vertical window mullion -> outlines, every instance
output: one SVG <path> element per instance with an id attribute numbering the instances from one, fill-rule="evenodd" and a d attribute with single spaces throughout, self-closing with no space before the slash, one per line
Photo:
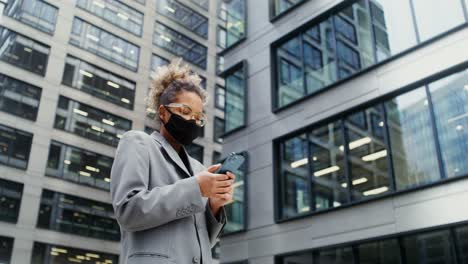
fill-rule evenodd
<path id="1" fill-rule="evenodd" d="M 432 128 L 435 145 L 437 154 L 437 158 L 440 175 L 440 178 L 443 179 L 447 178 L 445 171 L 445 167 L 443 162 L 441 148 L 439 139 L 438 135 L 436 119 L 433 105 L 432 98 L 428 85 L 424 85 L 427 96 L 429 110 L 430 116 L 430 120 Z"/>
<path id="2" fill-rule="evenodd" d="M 406 250 L 404 246 L 403 239 L 402 237 L 398 237 L 397 240 L 399 246 L 400 252 L 400 263 L 403 264 L 410 264 L 412 263 L 407 263 L 406 258 Z"/>
<path id="3" fill-rule="evenodd" d="M 347 183 L 348 197 L 348 202 L 349 204 L 352 200 L 352 180 L 350 167 L 349 154 L 349 147 L 348 149 L 349 143 L 349 139 L 345 123 L 345 119 L 343 117 L 341 120 L 341 128 L 343 136 L 343 142 L 344 154 L 343 156 L 345 168 L 345 175 Z"/>
<path id="4" fill-rule="evenodd" d="M 410 2 L 410 6 L 412 17 L 413 22 L 416 35 L 416 41 L 418 44 L 421 43 L 420 33 L 418 27 L 416 16 L 415 6 L 413 2 L 413 0 L 407 0 Z"/>
<path id="5" fill-rule="evenodd" d="M 393 167 L 393 159 L 392 152 L 391 147 L 392 149 L 388 123 L 387 112 L 385 103 L 381 103 L 381 106 L 383 110 L 384 134 L 384 141 L 386 145 L 387 153 L 387 163 L 390 180 L 391 189 L 393 192 L 396 191 L 396 179 Z"/>
<path id="6" fill-rule="evenodd" d="M 313 162 L 314 161 L 309 158 L 312 156 L 311 149 L 311 143 L 310 145 L 311 139 L 310 141 L 311 135 L 310 132 L 306 133 L 307 146 L 307 150 L 308 170 L 308 181 L 309 195 L 310 211 L 315 212 L 316 210 L 316 202 L 315 183 L 313 173 L 314 171 Z"/>
<path id="7" fill-rule="evenodd" d="M 331 33 L 334 46 L 334 55 L 336 62 L 335 75 L 336 73 L 336 80 L 337 82 L 340 78 L 339 71 L 339 66 L 340 60 L 339 60 L 337 43 L 336 34 L 336 29 L 335 31 L 336 25 L 334 16 L 338 15 L 336 14 L 331 16 L 330 15 L 331 25 Z"/>
<path id="8" fill-rule="evenodd" d="M 464 11 L 464 13 L 465 21 L 468 22 L 468 7 L 466 5 L 464 0 L 460 0 L 461 2 L 462 7 Z"/>
<path id="9" fill-rule="evenodd" d="M 304 35 L 302 31 L 300 34 L 299 42 L 300 41 L 299 45 L 301 57 L 301 65 L 302 79 L 302 83 L 303 87 L 302 88 L 303 92 L 303 96 L 305 96 L 307 94 L 306 81 L 305 59 L 304 48 Z M 308 135 L 307 138 L 309 138 Z"/>
<path id="10" fill-rule="evenodd" d="M 370 4 L 369 0 L 367 0 L 366 3 L 367 8 L 368 8 L 370 20 L 369 23 L 370 24 L 371 36 L 372 45 L 374 58 L 374 64 L 378 63 L 377 45 L 376 42 L 376 34 L 374 28 L 374 18 L 372 10 Z"/>
<path id="11" fill-rule="evenodd" d="M 464 263 L 461 258 L 461 253 L 459 249 L 458 239 L 456 235 L 455 228 L 453 228 L 453 227 L 449 229 L 450 231 L 451 242 L 453 246 L 452 248 L 454 252 L 453 252 L 455 255 L 455 264 L 460 264 Z"/>

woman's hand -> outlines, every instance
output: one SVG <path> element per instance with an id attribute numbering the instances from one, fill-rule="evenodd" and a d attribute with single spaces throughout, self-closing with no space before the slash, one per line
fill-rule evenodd
<path id="1" fill-rule="evenodd" d="M 232 185 L 235 179 L 225 174 L 218 174 L 212 173 L 220 168 L 221 164 L 211 165 L 206 171 L 199 172 L 195 176 L 197 180 L 203 197 L 223 197 L 227 193 L 232 192 Z"/>
<path id="2" fill-rule="evenodd" d="M 219 193 L 215 196 L 210 198 L 209 200 L 211 209 L 215 212 L 217 212 L 219 208 L 223 206 L 232 202 L 233 202 L 233 200 L 234 186 L 231 184 L 228 191 L 224 193 Z M 234 182 L 235 180 L 235 175 L 228 171 L 226 175 L 230 178 L 230 181 Z"/>

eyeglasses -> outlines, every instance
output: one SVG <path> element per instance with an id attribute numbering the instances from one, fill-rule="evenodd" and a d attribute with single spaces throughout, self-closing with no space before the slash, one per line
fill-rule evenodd
<path id="1" fill-rule="evenodd" d="M 181 116 L 182 117 L 187 120 L 195 120 L 196 125 L 200 127 L 202 127 L 206 124 L 207 118 L 206 114 L 202 112 L 193 112 L 191 108 L 188 105 L 180 103 L 171 103 L 163 106 L 172 114 L 176 114 Z"/>

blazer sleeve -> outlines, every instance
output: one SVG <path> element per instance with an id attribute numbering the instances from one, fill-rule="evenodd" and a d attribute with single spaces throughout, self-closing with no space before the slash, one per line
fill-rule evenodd
<path id="1" fill-rule="evenodd" d="M 206 223 L 209 236 L 210 243 L 212 248 L 216 245 L 217 241 L 217 239 L 220 235 L 227 221 L 226 212 L 224 206 L 221 207 L 219 213 L 219 218 L 217 219 L 213 214 L 209 204 L 209 199 L 206 204 L 206 208 L 205 213 Z"/>
<path id="2" fill-rule="evenodd" d="M 149 175 L 149 159 L 148 142 L 144 139 L 148 137 L 143 131 L 127 131 L 122 137 L 119 142 L 113 164 L 111 170 L 111 198 L 116 218 L 122 228 L 125 230 L 133 232 L 153 228 L 167 223 L 174 220 L 205 211 L 205 204 L 197 181 L 195 177 L 180 180 L 173 184 L 164 186 L 156 187 L 150 190 L 148 189 Z"/>

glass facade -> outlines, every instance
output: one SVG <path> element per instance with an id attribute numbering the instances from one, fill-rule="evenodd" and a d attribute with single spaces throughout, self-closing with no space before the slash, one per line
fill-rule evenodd
<path id="1" fill-rule="evenodd" d="M 42 44 L 34 40 L 19 34 L 6 28 L 0 26 L 0 60 L 11 64 L 22 69 L 44 76 L 46 71 L 50 51 L 50 47 Z"/>
<path id="2" fill-rule="evenodd" d="M 79 184 L 106 190 L 109 190 L 110 186 L 110 173 L 113 161 L 114 159 L 100 154 L 54 141 L 52 141 L 50 145 L 46 170 L 46 175 L 56 177 L 68 181 L 74 182 Z"/>
<path id="3" fill-rule="evenodd" d="M 240 153 L 245 157 L 245 161 L 241 167 L 237 171 L 233 171 L 233 174 L 236 175 L 235 183 L 233 184 L 234 188 L 233 202 L 229 204 L 225 205 L 226 216 L 229 220 L 226 224 L 223 230 L 223 234 L 227 234 L 240 231 L 244 231 L 246 228 L 246 222 L 245 224 L 247 208 L 246 205 L 247 201 L 246 196 L 246 177 L 248 160 L 248 156 L 246 152 Z M 225 159 L 223 159 L 218 162 L 223 163 Z"/>
<path id="4" fill-rule="evenodd" d="M 132 121 L 116 116 L 112 114 L 62 96 L 60 95 L 54 123 L 54 128 L 63 130 L 80 136 L 92 140 L 112 146 L 116 147 L 118 145 L 118 141 L 125 131 L 131 130 Z"/>
<path id="5" fill-rule="evenodd" d="M 155 72 L 159 66 L 160 67 L 167 65 L 171 62 L 169 60 L 157 55 L 153 54 L 152 53 L 151 62 L 151 72 Z"/>
<path id="6" fill-rule="evenodd" d="M 224 110 L 225 104 L 225 91 L 224 87 L 222 87 L 218 85 L 216 85 L 215 90 L 215 107 L 221 110 Z"/>
<path id="7" fill-rule="evenodd" d="M 62 84 L 78 89 L 97 97 L 128 109 L 133 109 L 135 93 L 136 83 L 96 66 L 71 56 L 67 56 L 65 60 L 65 66 L 62 80 Z"/>
<path id="8" fill-rule="evenodd" d="M 422 42 L 456 27 L 466 22 L 463 13 L 463 9 L 460 0 L 450 0 L 443 4 L 436 0 L 430 0 L 431 4 L 425 3 L 428 1 L 416 0 L 412 6 L 410 0 L 360 0 L 352 1 L 340 10 L 279 43 L 274 44 L 276 79 L 275 108 L 283 107 L 308 95 L 316 93 L 371 66 L 416 46 Z M 442 21 L 433 17 L 448 17 Z M 412 13 L 416 14 L 415 25 Z M 443 9 L 443 14 L 437 11 Z"/>
<path id="9" fill-rule="evenodd" d="M 79 18 L 74 17 L 71 35 L 69 43 L 92 53 L 105 59 L 135 72 L 137 71 L 139 58 L 140 48 L 137 46 L 119 37 L 89 23 Z"/>
<path id="10" fill-rule="evenodd" d="M 224 133 L 224 129 L 225 123 L 224 125 L 224 120 L 220 118 L 215 116 L 214 121 L 214 141 L 221 144 L 223 143 L 223 139 L 222 137 Z"/>
<path id="11" fill-rule="evenodd" d="M 274 17 L 284 13 L 295 6 L 299 3 L 307 1 L 308 0 L 270 0 L 270 3 L 273 3 L 272 17 Z"/>
<path id="12" fill-rule="evenodd" d="M 0 263 L 10 264 L 13 247 L 13 238 L 8 237 L 0 236 Z"/>
<path id="13" fill-rule="evenodd" d="M 189 62 L 203 69 L 206 69 L 207 55 L 207 48 L 199 43 L 171 28 L 159 22 L 156 22 L 155 27 L 155 31 L 153 37 L 153 44 L 162 48 L 170 52 L 174 55 L 182 57 L 185 61 Z"/>
<path id="14" fill-rule="evenodd" d="M 247 22 L 246 18 L 247 10 L 246 0 L 219 0 L 218 18 L 220 18 L 224 25 L 225 32 L 225 48 L 228 48 L 241 41 L 246 38 L 246 34 Z"/>
<path id="15" fill-rule="evenodd" d="M 25 170 L 28 164 L 30 151 L 33 137 L 33 134 L 27 132 L 2 125 L 0 125 L 0 164 L 1 164 Z"/>
<path id="16" fill-rule="evenodd" d="M 278 152 L 281 163 L 280 167 L 279 196 L 280 218 L 285 219 L 346 204 L 437 182 L 447 178 L 467 175 L 466 153 L 468 153 L 468 134 L 467 129 L 468 101 L 467 92 L 468 70 L 463 70 L 448 76 L 374 104 L 363 109 L 342 115 L 328 123 L 308 128 L 304 133 L 280 140 Z"/>
<path id="17" fill-rule="evenodd" d="M 59 9 L 41 0 L 9 0 L 4 10 L 4 14 L 8 16 L 18 20 L 43 32 L 50 34 L 54 34 L 57 18 L 58 10 Z"/>
<path id="18" fill-rule="evenodd" d="M 199 6 L 205 10 L 208 11 L 209 9 L 209 0 L 191 0 L 191 2 L 192 2 Z"/>
<path id="19" fill-rule="evenodd" d="M 31 264 L 41 263 L 42 264 L 58 264 L 73 263 L 92 264 L 96 263 L 109 264 L 117 264 L 119 259 L 117 255 L 105 253 L 82 249 L 67 247 L 59 245 L 54 245 L 37 242 L 34 242 Z"/>
<path id="20" fill-rule="evenodd" d="M 120 231 L 119 226 L 114 217 L 112 205 L 66 194 L 59 193 L 44 189 L 41 198 L 37 227 L 73 234 L 100 239 L 116 241 L 120 241 Z"/>
<path id="21" fill-rule="evenodd" d="M 224 77 L 225 79 L 225 133 L 229 132 L 242 127 L 246 125 L 246 94 L 247 90 L 246 73 L 246 64 L 247 63 L 243 62 L 228 70 Z"/>
<path id="22" fill-rule="evenodd" d="M 143 18 L 143 14 L 132 8 L 116 0 L 76 0 L 76 6 L 81 8 L 105 20 L 110 23 L 127 31 L 137 36 L 142 36 Z"/>
<path id="23" fill-rule="evenodd" d="M 2 74 L 0 72 L 0 110 L 23 118 L 35 121 L 36 119 L 41 96 L 41 88 L 37 87 L 21 81 Z"/>
<path id="24" fill-rule="evenodd" d="M 11 181 L 0 179 L 0 221 L 15 223 L 17 222 L 20 208 L 23 190 L 23 184 L 18 183 Z M 1 254 L 0 252 L 0 263 L 2 263 Z"/>
<path id="25" fill-rule="evenodd" d="M 186 148 L 186 149 L 189 155 L 203 164 L 204 149 L 203 146 L 201 146 L 193 143 L 184 147 Z"/>
<path id="26" fill-rule="evenodd" d="M 369 241 L 363 242 L 352 242 L 348 245 L 336 247 L 330 247 L 322 249 L 313 249 L 306 253 L 303 252 L 279 257 L 276 263 L 285 264 L 293 263 L 298 264 L 341 264 L 345 263 L 356 264 L 398 264 L 403 263 L 420 264 L 437 263 L 441 264 L 466 263 L 467 229 L 466 225 L 461 225 L 445 228 L 440 228 L 430 231 L 417 231 L 407 235 L 399 235 L 388 238 L 374 238 Z"/>
<path id="27" fill-rule="evenodd" d="M 185 5 L 175 0 L 157 0 L 157 9 L 158 13 L 170 19 L 186 28 L 192 32 L 206 39 L 208 38 L 208 19 L 202 15 L 191 9 Z"/>

